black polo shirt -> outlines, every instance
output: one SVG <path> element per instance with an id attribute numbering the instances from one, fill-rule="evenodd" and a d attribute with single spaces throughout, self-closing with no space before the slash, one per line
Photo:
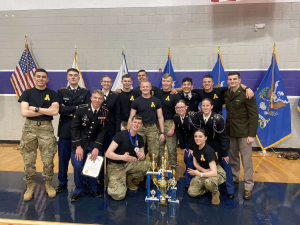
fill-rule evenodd
<path id="1" fill-rule="evenodd" d="M 152 88 L 150 92 L 151 95 L 154 96 L 155 96 L 155 95 L 158 90 L 162 90 L 161 89 L 155 86 L 152 86 Z M 142 95 L 142 93 L 140 89 L 140 86 L 137 87 L 132 90 L 135 92 L 140 96 Z"/>
<path id="2" fill-rule="evenodd" d="M 178 101 L 181 100 L 180 96 L 177 94 L 171 94 L 170 95 L 171 91 L 166 92 L 161 89 L 155 93 L 155 97 L 156 97 L 160 100 L 162 104 L 162 108 L 164 120 L 168 120 L 173 119 L 175 114 L 176 114 L 175 109 L 175 107 Z"/>
<path id="3" fill-rule="evenodd" d="M 132 90 L 130 90 L 130 92 L 122 92 L 118 94 L 118 96 L 120 104 L 121 117 L 121 121 L 128 121 L 130 115 L 131 105 L 134 100 L 140 96 L 139 94 Z"/>
<path id="4" fill-rule="evenodd" d="M 143 120 L 143 124 L 152 124 L 157 122 L 157 109 L 163 108 L 162 107 L 162 105 L 159 99 L 153 96 L 147 99 L 142 97 L 143 96 L 139 96 L 136 100 L 134 100 L 131 106 L 131 108 L 136 110 L 137 111 L 136 114 L 138 114 L 142 116 Z"/>
<path id="5" fill-rule="evenodd" d="M 52 90 L 48 88 L 43 89 L 45 90 L 40 90 L 34 87 L 33 88 L 25 90 L 20 97 L 18 101 L 19 102 L 28 102 L 30 107 L 31 106 L 43 108 L 48 108 L 50 107 L 52 103 L 57 102 L 59 103 L 60 101 L 58 96 L 57 93 Z M 41 116 L 31 117 L 26 117 L 29 119 L 35 121 L 42 121 L 49 120 L 47 121 L 53 120 L 53 116 L 43 115 L 39 115 Z"/>
<path id="6" fill-rule="evenodd" d="M 213 88 L 213 90 L 212 91 L 207 93 L 204 89 L 194 89 L 193 92 L 197 93 L 199 96 L 201 100 L 201 101 L 205 98 L 209 98 L 213 100 L 214 107 L 213 107 L 212 111 L 213 111 L 218 114 L 222 114 L 222 105 L 225 104 L 224 98 L 223 96 L 228 89 L 228 87 L 220 87 L 218 88 Z"/>
<path id="7" fill-rule="evenodd" d="M 131 156 L 135 156 L 136 158 L 136 153 L 134 150 L 135 146 L 133 144 L 135 144 L 136 140 L 136 136 L 132 136 L 132 144 L 129 135 L 129 131 L 128 130 L 124 130 L 124 131 L 119 132 L 114 136 L 113 141 L 115 141 L 118 145 L 117 149 L 113 152 L 118 155 L 124 155 L 127 151 Z M 141 135 L 137 134 L 137 146 L 138 148 L 142 148 L 144 147 L 144 143 L 143 139 Z M 115 163 L 121 164 L 122 163 L 126 163 L 126 161 L 120 160 L 113 160 L 108 158 L 109 161 Z"/>
<path id="8" fill-rule="evenodd" d="M 200 147 L 196 144 L 195 143 L 193 150 L 193 158 L 194 156 L 200 166 L 205 169 L 209 169 L 209 163 L 215 159 L 216 165 L 218 165 L 218 161 L 214 150 L 207 144 L 201 149 L 198 148 Z"/>

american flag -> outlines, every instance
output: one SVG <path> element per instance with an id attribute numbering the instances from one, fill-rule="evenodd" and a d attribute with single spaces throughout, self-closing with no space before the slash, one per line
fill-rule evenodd
<path id="1" fill-rule="evenodd" d="M 18 98 L 19 98 L 24 91 L 35 86 L 34 77 L 34 73 L 35 71 L 38 67 L 34 59 L 33 55 L 32 55 L 28 46 L 28 44 L 26 41 L 25 45 L 25 49 L 22 54 L 21 58 L 16 67 L 10 79 L 13 86 L 16 94 Z"/>

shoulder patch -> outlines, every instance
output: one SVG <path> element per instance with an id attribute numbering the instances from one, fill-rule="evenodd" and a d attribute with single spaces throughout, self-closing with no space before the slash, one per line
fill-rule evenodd
<path id="1" fill-rule="evenodd" d="M 218 120 L 222 118 L 217 114 L 216 115 L 215 113 L 214 118 Z"/>
<path id="2" fill-rule="evenodd" d="M 67 90 L 67 87 L 63 87 L 58 90 Z"/>
<path id="3" fill-rule="evenodd" d="M 179 114 L 175 114 L 174 117 L 175 119 L 175 117 L 179 117 Z"/>
<path id="4" fill-rule="evenodd" d="M 194 116 L 195 114 L 195 112 L 193 111 L 189 111 L 188 113 L 189 115 Z"/>
<path id="5" fill-rule="evenodd" d="M 88 106 L 88 104 L 82 104 L 77 107 L 79 108 L 87 108 Z"/>
<path id="6" fill-rule="evenodd" d="M 109 110 L 106 106 L 102 106 L 103 109 L 107 111 L 109 111 Z"/>

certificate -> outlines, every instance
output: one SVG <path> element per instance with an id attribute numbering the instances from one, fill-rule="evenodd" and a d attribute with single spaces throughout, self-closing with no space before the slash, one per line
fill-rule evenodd
<path id="1" fill-rule="evenodd" d="M 87 158 L 83 168 L 82 173 L 83 175 L 95 178 L 98 178 L 99 174 L 103 164 L 104 160 L 105 159 L 101 156 L 97 156 L 96 160 L 94 161 L 93 162 L 90 158 L 91 154 L 89 153 L 87 156 Z"/>

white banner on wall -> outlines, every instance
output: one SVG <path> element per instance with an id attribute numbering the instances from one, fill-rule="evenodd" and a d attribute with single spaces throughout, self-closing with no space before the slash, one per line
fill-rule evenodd
<path id="1" fill-rule="evenodd" d="M 205 5 L 228 4 L 232 4 L 255 3 L 263 3 L 286 2 L 299 2 L 299 0 L 250 0 L 228 1 L 214 3 L 209 0 L 163 0 L 165 1 L 159 0 L 144 1 L 136 0 L 100 0 L 84 0 L 86 1 L 78 0 L 51 0 L 53 1 L 45 0 L 0 0 L 0 11 L 23 10 L 51 9 L 59 9 L 82 8 L 110 8 L 133 7 L 158 7 L 173 6 L 196 5 Z"/>

